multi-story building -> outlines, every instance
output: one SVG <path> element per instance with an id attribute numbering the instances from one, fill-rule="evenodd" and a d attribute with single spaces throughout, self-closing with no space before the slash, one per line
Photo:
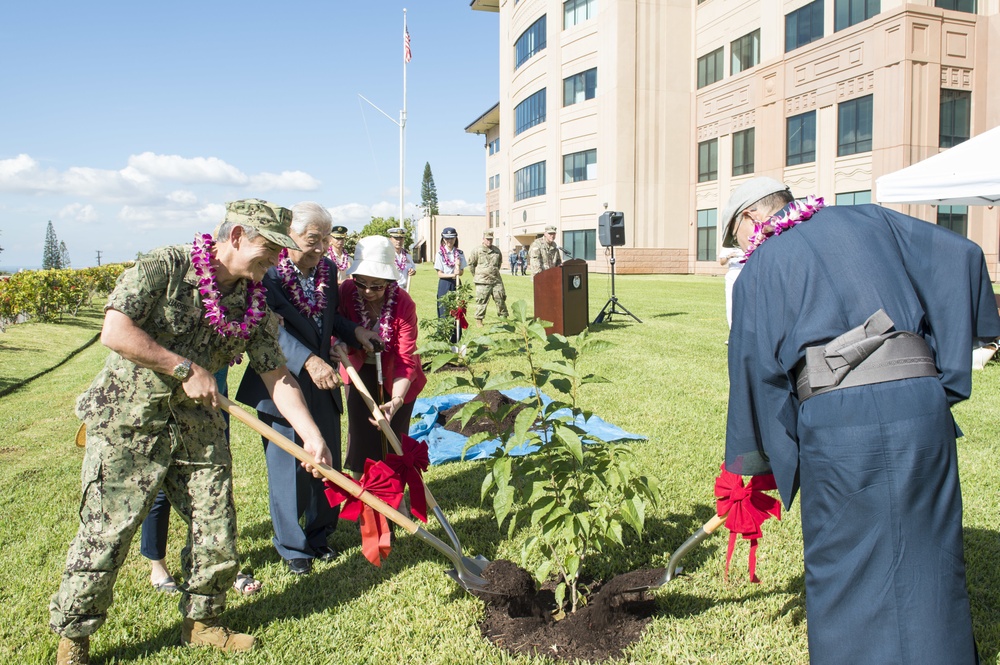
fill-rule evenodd
<path id="1" fill-rule="evenodd" d="M 607 209 L 625 213 L 625 246 L 616 249 L 617 272 L 715 273 L 723 270 L 716 260 L 722 235 L 718 217 L 732 190 L 748 178 L 764 174 L 787 182 L 796 195 L 816 194 L 839 205 L 872 202 L 875 179 L 1000 124 L 1000 0 L 927 0 L 917 5 L 888 0 L 560 0 L 472 0 L 471 8 L 499 14 L 500 45 L 499 103 L 465 129 L 486 136 L 487 220 L 507 244 L 527 244 L 550 223 L 560 228 L 559 242 L 574 255 L 591 260 L 591 271 L 607 270 L 606 250 L 597 244 L 597 219 Z M 954 206 L 893 206 L 966 235 L 983 246 L 992 274 L 999 275 L 1000 215 L 996 209 Z"/>

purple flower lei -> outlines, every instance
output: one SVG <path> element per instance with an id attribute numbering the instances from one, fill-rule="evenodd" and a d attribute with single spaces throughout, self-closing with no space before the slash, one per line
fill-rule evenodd
<path id="1" fill-rule="evenodd" d="M 779 235 L 783 232 L 809 219 L 820 209 L 826 206 L 823 198 L 810 195 L 803 199 L 796 199 L 783 208 L 786 214 L 776 214 L 761 222 L 755 223 L 754 230 L 748 238 L 748 247 L 742 262 L 745 263 L 757 248 L 773 235 Z M 766 230 L 769 226 L 771 230 Z"/>
<path id="2" fill-rule="evenodd" d="M 242 321 L 230 321 L 226 319 L 227 309 L 220 304 L 221 297 L 218 287 L 215 270 L 210 261 L 215 254 L 215 242 L 210 234 L 197 234 L 194 240 L 191 252 L 191 260 L 199 280 L 198 290 L 202 297 L 202 303 L 205 309 L 205 317 L 220 336 L 227 337 L 234 336 L 249 340 L 251 332 L 265 318 L 266 308 L 266 289 L 260 282 L 248 281 L 248 305 Z M 234 360 L 231 365 L 240 360 Z"/>
<path id="3" fill-rule="evenodd" d="M 443 265 L 448 268 L 453 269 L 455 266 L 461 253 L 460 249 L 456 248 L 450 251 L 450 252 L 446 250 L 444 244 L 441 244 L 439 248 L 439 253 L 442 258 Z"/>
<path id="4" fill-rule="evenodd" d="M 378 333 L 387 348 L 392 338 L 392 324 L 395 318 L 398 290 L 398 284 L 393 280 L 387 285 L 383 303 L 378 323 Z M 370 330 L 374 330 L 371 319 L 368 314 L 364 299 L 360 290 L 356 290 L 355 297 L 355 309 L 360 319 L 361 325 Z"/>
<path id="5" fill-rule="evenodd" d="M 407 254 L 406 250 L 401 250 L 403 251 L 395 256 L 395 264 L 402 274 L 405 276 L 407 269 L 408 262 L 407 259 Z"/>
<path id="6" fill-rule="evenodd" d="M 327 296 L 326 291 L 328 284 L 329 268 L 327 263 L 321 259 L 316 269 L 315 286 L 315 304 L 310 303 L 304 292 L 297 276 L 297 269 L 288 257 L 287 250 L 282 250 L 277 270 L 282 280 L 283 287 L 290 296 L 291 301 L 302 314 L 308 317 L 315 317 L 323 312 L 327 303 Z"/>
<path id="7" fill-rule="evenodd" d="M 327 254 L 337 267 L 339 271 L 346 271 L 350 264 L 350 258 L 345 251 L 339 259 L 336 255 L 332 246 L 327 250 Z"/>

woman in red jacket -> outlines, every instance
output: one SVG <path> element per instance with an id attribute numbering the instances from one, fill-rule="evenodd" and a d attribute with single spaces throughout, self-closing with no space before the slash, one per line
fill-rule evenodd
<path id="1" fill-rule="evenodd" d="M 379 334 L 385 347 L 381 353 L 382 383 L 379 387 L 376 355 L 351 347 L 349 357 L 370 394 L 377 400 L 399 439 L 408 432 L 414 401 L 426 383 L 419 356 L 415 353 L 418 330 L 415 304 L 410 295 L 395 283 L 399 276 L 395 261 L 395 249 L 386 237 L 372 236 L 360 239 L 355 250 L 354 262 L 347 272 L 349 278 L 341 284 L 339 310 L 341 315 Z M 381 460 L 388 451 L 380 430 L 372 425 L 370 412 L 357 390 L 350 386 L 346 371 L 341 367 L 342 377 L 347 388 L 347 406 L 349 434 L 345 466 L 357 478 L 363 473 L 366 459 Z"/>

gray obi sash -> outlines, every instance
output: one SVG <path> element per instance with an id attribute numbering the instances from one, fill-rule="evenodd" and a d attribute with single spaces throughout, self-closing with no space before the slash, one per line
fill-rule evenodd
<path id="1" fill-rule="evenodd" d="M 844 333 L 825 345 L 807 348 L 805 357 L 795 367 L 797 395 L 801 402 L 817 394 L 848 387 L 892 381 L 908 378 L 938 375 L 932 352 L 924 339 L 915 333 L 904 331 L 892 331 L 894 324 L 881 308 L 861 325 Z"/>

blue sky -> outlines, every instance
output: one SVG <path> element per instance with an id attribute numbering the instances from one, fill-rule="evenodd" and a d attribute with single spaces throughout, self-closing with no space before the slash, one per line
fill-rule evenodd
<path id="1" fill-rule="evenodd" d="M 66 244 L 74 267 L 96 265 L 98 249 L 103 263 L 132 259 L 136 253 L 166 244 L 189 242 L 196 231 L 209 230 L 223 218 L 225 201 L 256 196 L 285 205 L 312 199 L 329 208 L 336 221 L 359 230 L 371 216 L 398 216 L 399 127 L 358 98 L 360 92 L 397 121 L 402 103 L 402 20 L 405 6 L 413 56 L 407 68 L 406 168 L 404 194 L 407 216 L 417 216 L 424 163 L 430 162 L 443 214 L 483 214 L 486 179 L 482 137 L 465 133 L 464 128 L 498 101 L 498 15 L 470 10 L 468 0 L 327 0 L 243 1 L 184 0 L 167 2 L 34 0 L 4 3 L 0 15 L 4 27 L 0 79 L 0 266 L 40 266 L 47 221 Z"/>

